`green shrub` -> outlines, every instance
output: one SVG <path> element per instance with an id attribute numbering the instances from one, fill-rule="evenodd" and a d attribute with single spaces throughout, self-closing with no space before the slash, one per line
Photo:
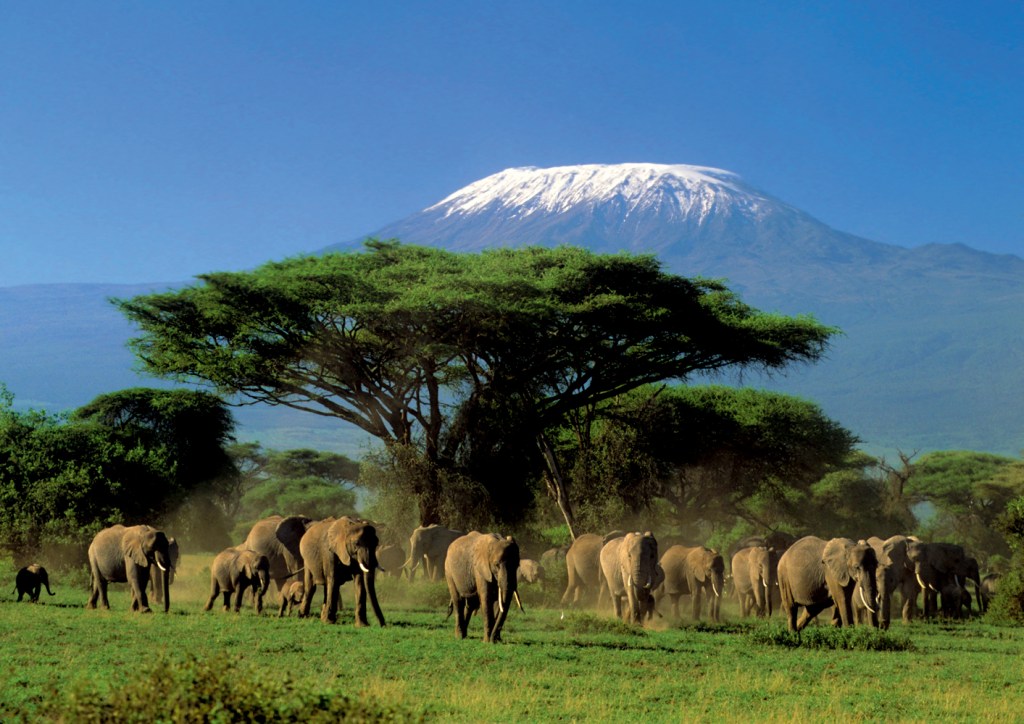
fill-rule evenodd
<path id="1" fill-rule="evenodd" d="M 1012 569 L 999 580 L 997 592 L 990 604 L 985 620 L 990 623 L 1006 625 L 1017 625 L 1024 624 L 1024 569 L 1019 562 Z M 1020 557 L 1019 553 L 1014 561 L 1019 561 Z"/>
<path id="2" fill-rule="evenodd" d="M 755 629 L 750 635 L 750 640 L 756 644 L 813 649 L 879 651 L 911 651 L 915 648 L 909 637 L 896 635 L 889 632 L 865 626 L 839 628 L 820 626 L 809 627 L 797 633 L 779 625 Z"/>
<path id="3" fill-rule="evenodd" d="M 564 630 L 576 635 L 587 634 L 608 634 L 634 636 L 645 636 L 643 628 L 629 624 L 617 618 L 603 617 L 588 613 L 574 613 L 566 616 L 564 620 Z"/>
<path id="4" fill-rule="evenodd" d="M 184 660 L 162 659 L 135 681 L 106 692 L 80 685 L 62 699 L 57 699 L 39 712 L 46 719 L 63 722 L 206 722 L 215 723 L 265 721 L 282 722 L 391 721 L 412 719 L 398 711 L 333 692 L 313 692 L 296 685 L 289 676 L 269 676 L 249 669 L 224 655 L 202 661 L 191 655 Z"/>

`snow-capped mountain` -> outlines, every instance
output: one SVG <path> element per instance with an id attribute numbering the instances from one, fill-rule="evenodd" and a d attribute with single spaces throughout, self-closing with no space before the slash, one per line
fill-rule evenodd
<path id="1" fill-rule="evenodd" d="M 463 188 L 422 211 L 377 231 L 371 236 L 470 251 L 501 245 L 573 243 L 599 251 L 657 253 L 667 269 L 681 275 L 723 277 L 750 305 L 789 314 L 807 313 L 842 329 L 825 360 L 767 381 L 748 375 L 743 382 L 793 393 L 820 403 L 826 413 L 859 435 L 871 451 L 965 449 L 1017 454 L 1024 443 L 1024 363 L 1024 261 L 1015 256 L 996 256 L 958 245 L 933 245 L 912 249 L 882 244 L 839 232 L 808 214 L 750 186 L 730 171 L 682 165 L 627 164 L 508 169 Z M 113 288 L 103 285 L 48 285 L 0 288 L 1 379 L 23 404 L 56 409 L 78 407 L 102 393 L 155 382 L 135 375 L 125 342 L 133 331 L 105 299 L 146 292 L 153 285 Z M 334 421 L 257 406 L 239 410 L 246 439 L 258 439 L 273 447 L 321 447 L 359 456 L 363 444 L 352 438 L 337 447 L 348 432 Z M 74 375 L 67 374 L 68 360 L 74 360 Z"/>
<path id="2" fill-rule="evenodd" d="M 471 184 L 425 210 L 442 213 L 444 219 L 459 215 L 506 210 L 516 218 L 523 219 L 537 213 L 574 213 L 584 208 L 613 205 L 620 209 L 622 220 L 638 214 L 652 213 L 677 222 L 691 218 L 701 225 L 716 212 L 741 213 L 755 218 L 764 216 L 777 203 L 742 183 L 733 172 L 708 167 L 634 163 L 636 164 L 567 166 L 545 169 L 530 167 L 508 169 Z"/>
<path id="3" fill-rule="evenodd" d="M 699 166 L 634 163 L 507 169 L 470 184 L 421 211 L 370 235 L 468 252 L 499 246 L 576 244 L 600 252 L 656 253 L 670 272 L 723 278 L 750 304 L 790 314 L 811 314 L 841 330 L 826 361 L 763 384 L 819 401 L 825 409 L 872 445 L 924 449 L 952 446 L 988 450 L 1018 450 L 1024 417 L 1020 404 L 1007 404 L 1005 388 L 1024 389 L 1024 369 L 1016 362 L 1024 353 L 1024 260 L 1014 256 L 986 254 L 961 245 L 930 245 L 914 249 L 879 243 L 835 230 L 807 213 L 749 185 L 730 171 Z M 352 249 L 356 241 L 331 248 Z"/>

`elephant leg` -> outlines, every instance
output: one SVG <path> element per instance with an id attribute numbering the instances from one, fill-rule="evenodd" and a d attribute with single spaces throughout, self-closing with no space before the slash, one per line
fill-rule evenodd
<path id="1" fill-rule="evenodd" d="M 699 621 L 701 612 L 702 603 L 701 592 L 701 588 L 694 585 L 691 586 L 692 612 L 693 621 Z"/>
<path id="2" fill-rule="evenodd" d="M 211 610 L 216 599 L 220 591 L 218 583 L 215 580 L 211 585 L 211 593 L 209 598 L 203 610 L 207 611 Z"/>
<path id="3" fill-rule="evenodd" d="M 108 582 L 105 578 L 100 578 L 99 583 L 100 605 L 102 609 L 107 610 L 110 608 L 108 596 Z"/>
<path id="4" fill-rule="evenodd" d="M 820 613 L 832 605 L 831 601 L 827 601 L 822 603 L 816 603 L 805 606 L 799 618 L 795 620 L 794 626 L 792 630 L 799 631 L 803 629 L 808 623 Z M 791 612 L 791 618 L 795 618 L 795 605 Z"/>
<path id="5" fill-rule="evenodd" d="M 223 605 L 222 607 L 225 612 L 230 611 L 230 605 L 231 591 L 227 590 L 222 590 Z"/>
<path id="6" fill-rule="evenodd" d="M 495 614 L 495 610 L 496 601 L 490 600 L 490 594 L 481 592 L 480 596 L 481 600 L 480 605 L 483 611 L 484 623 L 484 642 L 491 642 L 496 619 Z"/>
<path id="7" fill-rule="evenodd" d="M 325 580 L 325 602 L 321 611 L 321 621 L 328 623 L 336 623 L 337 619 L 338 601 L 340 590 L 340 582 L 332 576 L 328 576 Z"/>
<path id="8" fill-rule="evenodd" d="M 241 581 L 239 581 L 238 585 L 236 585 L 234 605 L 233 607 L 235 613 L 241 612 L 240 611 L 245 588 Z"/>

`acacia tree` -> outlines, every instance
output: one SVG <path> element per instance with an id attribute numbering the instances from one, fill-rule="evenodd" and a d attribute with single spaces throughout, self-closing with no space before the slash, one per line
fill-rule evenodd
<path id="1" fill-rule="evenodd" d="M 202 275 L 199 284 L 179 291 L 115 302 L 143 333 L 131 343 L 147 369 L 160 376 L 209 382 L 219 391 L 249 401 L 288 406 L 349 421 L 392 446 L 414 447 L 425 461 L 427 473 L 412 484 L 423 524 L 440 520 L 443 473 L 493 455 L 494 449 L 480 433 L 511 426 L 513 439 L 538 441 L 549 464 L 550 484 L 571 527 L 574 519 L 543 431 L 576 415 L 581 435 L 596 404 L 641 385 L 732 365 L 774 368 L 820 357 L 833 331 L 809 318 L 764 314 L 744 304 L 720 282 L 667 275 L 652 256 L 598 255 L 576 247 L 505 249 L 467 255 L 389 242 L 368 242 L 365 252 L 294 258 L 247 272 Z M 514 416 L 495 413 L 514 409 Z"/>
<path id="2" fill-rule="evenodd" d="M 733 527 L 737 518 L 762 531 L 782 522 L 800 526 L 803 522 L 789 506 L 793 498 L 806 498 L 811 487 L 828 474 L 845 467 L 857 437 L 824 415 L 817 405 L 792 396 L 760 390 L 713 385 L 708 386 L 642 387 L 599 409 L 589 464 L 581 464 L 578 449 L 569 441 L 574 499 L 584 501 L 591 512 L 625 507 L 624 514 L 657 508 L 665 514 L 664 524 L 693 539 L 709 537 L 712 528 Z M 589 521 L 596 529 L 619 526 L 614 517 Z"/>

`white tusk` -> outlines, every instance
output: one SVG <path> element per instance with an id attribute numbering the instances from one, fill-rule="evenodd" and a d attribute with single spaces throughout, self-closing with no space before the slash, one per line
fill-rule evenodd
<path id="1" fill-rule="evenodd" d="M 498 601 L 499 611 L 500 613 L 504 613 L 504 608 L 502 602 L 502 597 L 499 591 Z"/>
<path id="2" fill-rule="evenodd" d="M 873 614 L 877 611 L 871 607 L 871 606 L 867 604 L 862 587 L 858 585 L 858 590 L 863 604 L 868 611 Z"/>
<path id="3" fill-rule="evenodd" d="M 518 591 L 515 591 L 513 595 L 516 602 L 521 612 L 525 613 L 519 596 Z"/>
<path id="4" fill-rule="evenodd" d="M 168 570 L 157 560 L 156 559 L 156 564 L 159 568 L 162 571 L 166 572 Z"/>
<path id="5" fill-rule="evenodd" d="M 650 589 L 651 587 L 652 581 L 650 577 L 649 576 L 644 587 L 644 589 Z"/>
<path id="6" fill-rule="evenodd" d="M 717 587 L 713 581 L 712 582 L 712 587 L 716 597 L 719 597 L 720 595 L 718 590 Z"/>
<path id="7" fill-rule="evenodd" d="M 633 585 L 633 580 L 630 574 L 628 577 L 627 587 L 630 587 L 630 589 Z"/>
<path id="8" fill-rule="evenodd" d="M 371 572 L 361 561 L 359 564 L 360 569 L 366 574 L 368 574 Z"/>
<path id="9" fill-rule="evenodd" d="M 919 585 L 922 590 L 923 591 L 927 590 L 928 586 L 924 583 L 919 574 L 915 572 L 915 574 L 917 581 Z"/>

